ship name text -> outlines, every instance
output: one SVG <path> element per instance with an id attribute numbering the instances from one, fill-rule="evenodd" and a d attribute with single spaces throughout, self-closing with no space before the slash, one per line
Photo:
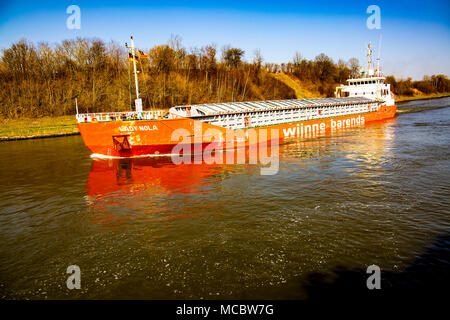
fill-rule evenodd
<path id="1" fill-rule="evenodd" d="M 298 123 L 294 126 L 286 129 L 283 129 L 283 133 L 285 137 L 294 136 L 304 137 L 309 135 L 318 133 L 327 129 L 335 129 L 346 128 L 355 126 L 364 125 L 365 121 L 365 117 L 359 115 L 358 117 L 354 117 L 340 120 L 336 120 L 330 119 L 328 123 L 324 122 L 304 125 L 303 123 Z"/>
<path id="2" fill-rule="evenodd" d="M 142 131 L 151 131 L 158 130 L 158 128 L 156 125 L 150 126 L 152 125 L 147 125 L 143 126 L 123 126 L 119 127 L 119 131 L 123 132 Z"/>

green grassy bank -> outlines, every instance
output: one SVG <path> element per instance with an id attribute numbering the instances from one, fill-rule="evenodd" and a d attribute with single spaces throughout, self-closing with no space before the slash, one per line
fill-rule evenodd
<path id="1" fill-rule="evenodd" d="M 36 118 L 32 119 L 28 118 L 18 119 L 0 119 L 0 140 L 10 140 L 32 138 L 64 135 L 77 134 L 78 132 L 75 116 L 71 114 L 71 116 L 50 117 Z"/>

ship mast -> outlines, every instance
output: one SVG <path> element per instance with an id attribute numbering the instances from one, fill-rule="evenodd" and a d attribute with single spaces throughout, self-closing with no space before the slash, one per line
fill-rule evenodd
<path id="1" fill-rule="evenodd" d="M 368 61 L 368 72 L 370 76 L 371 64 L 371 57 L 372 51 L 371 44 L 370 41 L 367 50 L 368 48 L 368 55 L 367 53 Z"/>
<path id="2" fill-rule="evenodd" d="M 139 91 L 137 75 L 136 64 L 135 57 L 135 53 L 134 40 L 132 36 L 131 37 L 131 47 L 133 58 L 133 62 L 135 78 L 136 96 L 137 100 L 139 97 Z"/>
<path id="3" fill-rule="evenodd" d="M 126 47 L 129 49 L 131 49 L 132 53 L 132 57 L 134 69 L 135 81 L 136 95 L 135 104 L 136 112 L 141 112 L 143 111 L 142 104 L 142 99 L 139 98 L 139 90 L 137 73 L 135 57 L 136 57 L 135 53 L 135 49 L 134 40 L 132 36 L 131 37 L 131 47 Z"/>

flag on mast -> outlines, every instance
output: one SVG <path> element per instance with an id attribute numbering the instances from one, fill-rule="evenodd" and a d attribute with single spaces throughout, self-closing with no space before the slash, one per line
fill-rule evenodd
<path id="1" fill-rule="evenodd" d="M 148 58 L 149 58 L 149 55 L 144 52 L 140 50 L 136 50 L 138 51 L 138 54 L 139 58 L 145 58 L 143 59 Z"/>
<path id="2" fill-rule="evenodd" d="M 133 54 L 131 53 L 129 53 L 129 60 L 132 61 L 133 61 Z M 134 60 L 137 62 L 139 58 L 137 57 L 139 56 L 134 55 Z"/>

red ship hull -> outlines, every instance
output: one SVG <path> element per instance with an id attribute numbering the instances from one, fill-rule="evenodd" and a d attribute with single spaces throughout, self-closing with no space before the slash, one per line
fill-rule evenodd
<path id="1" fill-rule="evenodd" d="M 333 133 L 339 129 L 364 125 L 369 122 L 393 118 L 396 113 L 396 106 L 381 106 L 378 111 L 327 118 L 295 122 L 252 128 L 233 130 L 213 125 L 190 118 L 145 120 L 78 123 L 78 128 L 87 147 L 95 154 L 113 157 L 131 157 L 153 155 L 165 155 L 182 153 L 188 150 L 192 153 L 204 151 L 208 149 L 226 149 L 235 147 L 238 140 L 246 146 L 255 143 L 263 143 L 270 140 L 282 140 L 288 137 L 297 137 L 306 139 L 319 136 L 325 136 Z M 217 139 L 218 134 L 222 135 L 224 139 Z M 234 138 L 230 139 L 226 137 L 241 137 L 241 140 Z"/>

